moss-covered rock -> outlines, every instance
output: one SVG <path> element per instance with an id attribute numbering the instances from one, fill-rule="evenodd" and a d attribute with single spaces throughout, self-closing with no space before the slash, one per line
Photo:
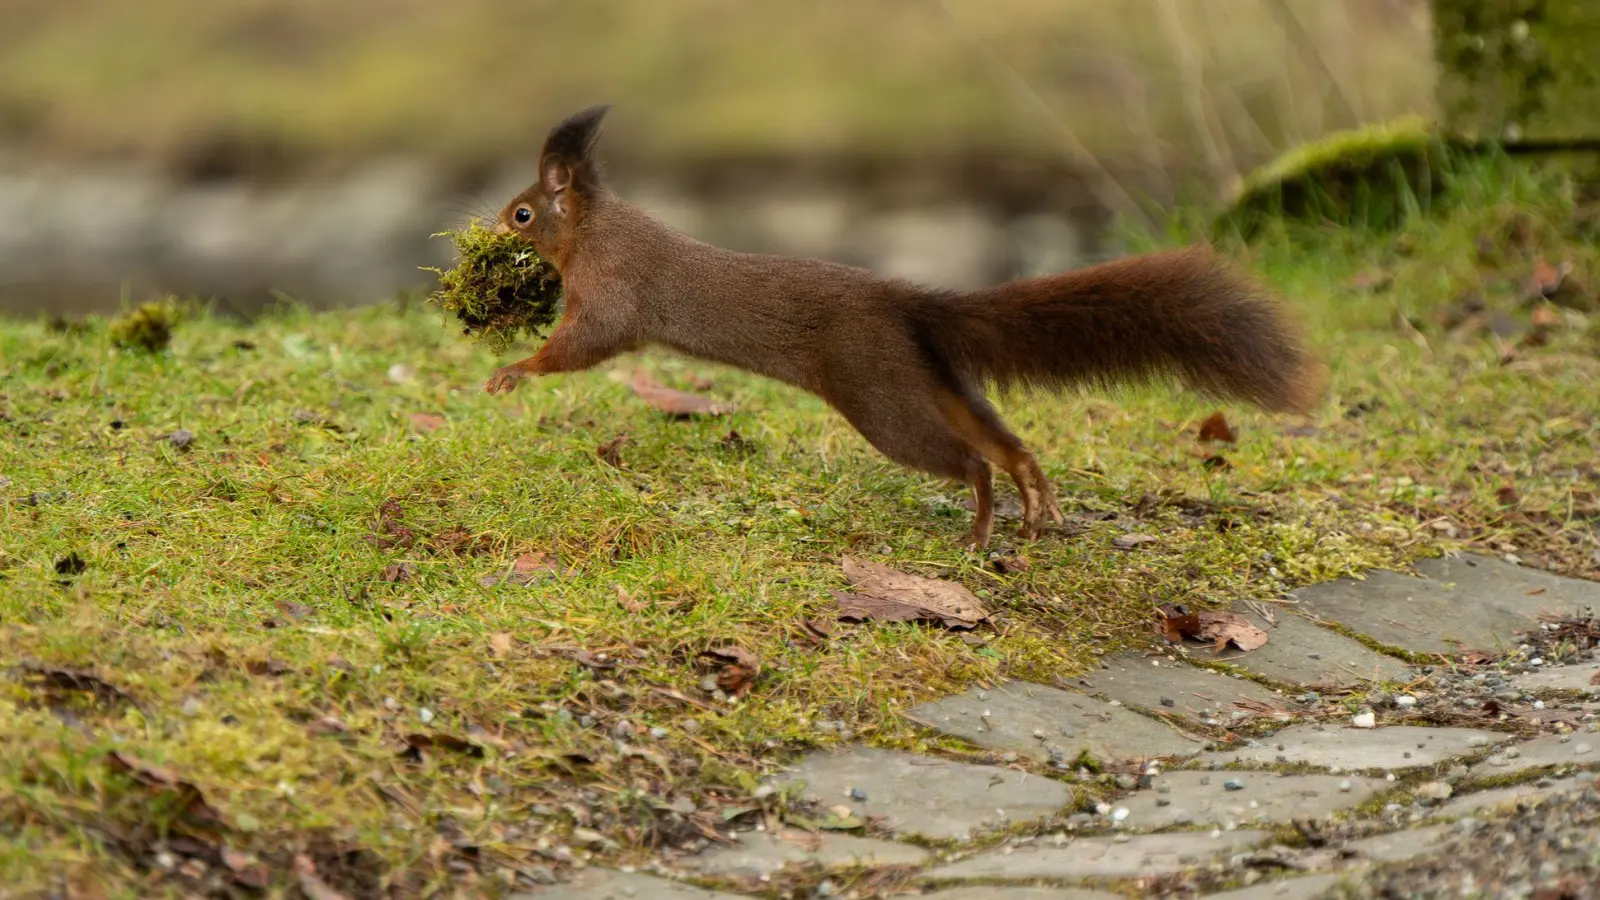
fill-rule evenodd
<path id="1" fill-rule="evenodd" d="M 506 350 L 521 334 L 539 335 L 556 319 L 562 291 L 559 274 L 527 242 L 515 234 L 497 232 L 474 220 L 465 229 L 441 233 L 454 241 L 459 260 L 451 270 L 427 269 L 439 275 L 440 287 L 429 298 L 462 322 L 464 335 L 473 337 L 498 353 Z"/>
<path id="2" fill-rule="evenodd" d="M 1408 118 L 1335 133 L 1293 149 L 1246 176 L 1215 223 L 1218 234 L 1236 233 L 1248 238 L 1269 221 L 1285 220 L 1383 228 L 1399 224 L 1408 209 L 1430 205 L 1441 183 L 1440 170 L 1450 150 L 1421 116 Z"/>

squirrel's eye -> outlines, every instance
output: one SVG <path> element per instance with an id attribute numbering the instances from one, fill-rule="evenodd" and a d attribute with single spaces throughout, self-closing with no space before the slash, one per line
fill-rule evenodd
<path id="1" fill-rule="evenodd" d="M 515 222 L 519 224 L 526 224 L 532 220 L 533 216 L 532 210 L 526 206 L 522 206 L 515 210 L 513 217 Z"/>

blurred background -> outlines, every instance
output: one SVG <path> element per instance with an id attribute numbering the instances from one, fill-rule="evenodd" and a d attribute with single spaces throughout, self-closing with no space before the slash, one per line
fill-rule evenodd
<path id="1" fill-rule="evenodd" d="M 365 302 L 430 284 L 420 266 L 448 264 L 449 245 L 429 234 L 495 209 L 529 181 L 543 132 L 560 117 L 596 101 L 615 105 L 600 151 L 621 193 L 695 236 L 741 249 L 813 254 L 954 287 L 1072 266 L 1116 252 L 1106 228 L 1116 215 L 1153 219 L 1177 203 L 1215 203 L 1247 171 L 1291 144 L 1352 125 L 1431 111 L 1434 83 L 1428 0 L 812 0 L 803 4 L 726 0 L 74 0 L 5 0 L 0 5 L 0 313 L 103 311 L 165 291 L 214 298 L 221 309 L 249 313 L 282 293 L 315 306 Z"/>

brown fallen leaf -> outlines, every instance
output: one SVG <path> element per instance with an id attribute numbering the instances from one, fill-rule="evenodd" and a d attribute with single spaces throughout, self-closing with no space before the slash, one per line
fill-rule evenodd
<path id="1" fill-rule="evenodd" d="M 412 413 L 409 417 L 409 422 L 413 430 L 422 433 L 430 433 L 437 430 L 445 425 L 447 421 L 444 416 L 430 413 Z"/>
<path id="2" fill-rule="evenodd" d="M 221 813 L 211 806 L 197 786 L 183 779 L 173 769 L 143 761 L 128 753 L 118 750 L 112 750 L 106 756 L 109 769 L 128 776 L 145 787 L 174 793 L 180 800 L 185 814 L 196 822 L 216 825 L 225 824 Z"/>
<path id="3" fill-rule="evenodd" d="M 520 554 L 515 560 L 509 573 L 491 573 L 479 579 L 480 584 L 487 586 L 494 586 L 502 583 L 525 586 L 537 580 L 563 574 L 563 570 L 558 560 L 551 555 L 542 551 Z"/>
<path id="4" fill-rule="evenodd" d="M 1547 305 L 1539 305 L 1531 312 L 1530 323 L 1533 328 L 1547 330 L 1561 327 L 1564 323 L 1562 317 L 1553 309 Z"/>
<path id="5" fill-rule="evenodd" d="M 1199 617 L 1190 612 L 1182 604 L 1170 604 L 1157 609 L 1157 617 L 1161 633 L 1170 644 L 1181 644 L 1186 637 L 1197 635 L 1200 628 Z"/>
<path id="6" fill-rule="evenodd" d="M 1212 442 L 1222 442 L 1232 444 L 1237 442 L 1237 433 L 1226 419 L 1221 411 L 1216 411 L 1201 423 L 1198 430 L 1198 440 L 1203 443 Z"/>
<path id="7" fill-rule="evenodd" d="M 373 532 L 367 536 L 366 540 L 375 547 L 382 550 L 395 549 L 410 549 L 414 546 L 416 539 L 414 532 L 403 524 L 403 510 L 396 498 L 388 498 L 380 505 Z"/>
<path id="8" fill-rule="evenodd" d="M 1200 623 L 1198 638 L 1214 642 L 1216 653 L 1220 654 L 1230 642 L 1243 651 L 1255 650 L 1267 643 L 1268 634 L 1240 615 L 1224 611 L 1203 610 L 1196 614 Z"/>
<path id="9" fill-rule="evenodd" d="M 492 536 L 487 534 L 474 534 L 457 526 L 432 536 L 427 542 L 428 547 L 434 554 L 447 554 L 459 556 L 478 555 L 490 552 L 493 548 L 494 541 Z"/>
<path id="10" fill-rule="evenodd" d="M 50 666 L 27 660 L 20 666 L 24 684 L 33 687 L 43 687 L 59 690 L 85 692 L 93 695 L 96 699 L 107 703 L 124 702 L 137 706 L 133 698 L 120 688 L 89 670 Z"/>
<path id="11" fill-rule="evenodd" d="M 403 758 L 420 763 L 424 750 L 433 749 L 461 753 L 474 758 L 482 758 L 485 754 L 484 748 L 475 743 L 452 735 L 434 732 L 436 733 L 412 733 L 405 736 L 406 749 L 399 754 Z"/>
<path id="12" fill-rule="evenodd" d="M 293 671 L 290 666 L 280 660 L 270 658 L 265 660 L 250 660 L 245 663 L 246 670 L 251 674 L 259 676 L 265 675 L 280 676 Z"/>
<path id="13" fill-rule="evenodd" d="M 1163 636 L 1171 643 L 1181 643 L 1184 638 L 1212 643 L 1219 654 L 1230 642 L 1245 652 L 1256 649 L 1268 642 L 1268 634 L 1255 626 L 1242 616 L 1224 611 L 1203 610 L 1191 613 L 1181 604 L 1172 604 L 1159 608 L 1158 614 Z"/>
<path id="14" fill-rule="evenodd" d="M 679 418 L 700 414 L 718 416 L 731 411 L 731 407 L 721 404 L 699 395 L 663 387 L 642 370 L 637 370 L 630 382 L 630 388 L 636 396 L 657 409 Z"/>
<path id="15" fill-rule="evenodd" d="M 234 881 L 243 886 L 258 890 L 264 890 L 270 882 L 270 873 L 265 864 L 245 853 L 226 847 L 221 847 L 219 856 L 223 864 L 233 876 Z"/>
<path id="16" fill-rule="evenodd" d="M 392 583 L 403 583 L 410 580 L 415 573 L 415 569 L 410 563 L 392 563 L 385 567 L 380 576 L 382 581 Z"/>
<path id="17" fill-rule="evenodd" d="M 496 657 L 503 658 L 509 656 L 513 647 L 513 638 L 510 633 L 500 632 L 489 635 L 489 642 L 492 654 Z"/>
<path id="18" fill-rule="evenodd" d="M 1496 491 L 1496 497 L 1498 502 L 1503 505 L 1510 506 L 1515 505 L 1520 502 L 1520 496 L 1514 485 L 1508 484 L 1500 486 Z"/>
<path id="19" fill-rule="evenodd" d="M 1135 533 L 1127 533 L 1114 538 L 1111 544 L 1118 549 L 1129 550 L 1134 549 L 1144 544 L 1157 541 L 1157 537 L 1150 535 Z"/>
<path id="20" fill-rule="evenodd" d="M 1540 258 L 1535 261 L 1532 273 L 1525 284 L 1524 299 L 1529 302 L 1535 302 L 1553 297 L 1560 289 L 1565 278 L 1572 270 L 1572 262 L 1563 262 L 1557 265 L 1551 265 L 1546 259 Z"/>
<path id="21" fill-rule="evenodd" d="M 626 611 L 633 614 L 638 614 L 648 609 L 648 604 L 635 600 L 621 584 L 615 584 L 617 603 Z"/>
<path id="22" fill-rule="evenodd" d="M 307 896 L 308 900 L 350 900 L 346 895 L 338 891 L 324 881 L 318 873 L 314 862 L 306 854 L 296 854 L 293 860 L 293 866 L 300 889 Z"/>
<path id="23" fill-rule="evenodd" d="M 599 459 L 607 464 L 620 469 L 625 467 L 621 454 L 621 448 L 628 439 L 628 434 L 620 434 L 600 445 L 596 449 L 596 454 Z"/>
<path id="24" fill-rule="evenodd" d="M 964 587 L 953 582 L 911 575 L 878 564 L 845 557 L 842 561 L 844 573 L 854 589 L 853 593 L 834 592 L 841 619 L 893 621 L 934 620 L 952 628 L 971 628 L 989 618 L 989 613 L 980 601 Z"/>
<path id="25" fill-rule="evenodd" d="M 1019 555 L 1003 555 L 996 557 L 990 565 L 1000 574 L 1012 574 L 1025 571 L 1031 568 L 1031 561 L 1027 556 Z"/>

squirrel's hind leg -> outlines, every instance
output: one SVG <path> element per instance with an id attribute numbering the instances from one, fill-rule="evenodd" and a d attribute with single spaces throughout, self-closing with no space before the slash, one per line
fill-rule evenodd
<path id="1" fill-rule="evenodd" d="M 967 390 L 964 395 L 950 394 L 943 405 L 947 420 L 969 445 L 979 450 L 986 458 L 1006 471 L 1016 484 L 1023 506 L 1023 521 L 1020 531 L 1021 536 L 1029 539 L 1037 537 L 1042 533 L 1047 517 L 1058 525 L 1065 521 L 1055 497 L 1053 489 L 1034 456 L 1004 424 L 990 403 L 975 391 Z"/>

